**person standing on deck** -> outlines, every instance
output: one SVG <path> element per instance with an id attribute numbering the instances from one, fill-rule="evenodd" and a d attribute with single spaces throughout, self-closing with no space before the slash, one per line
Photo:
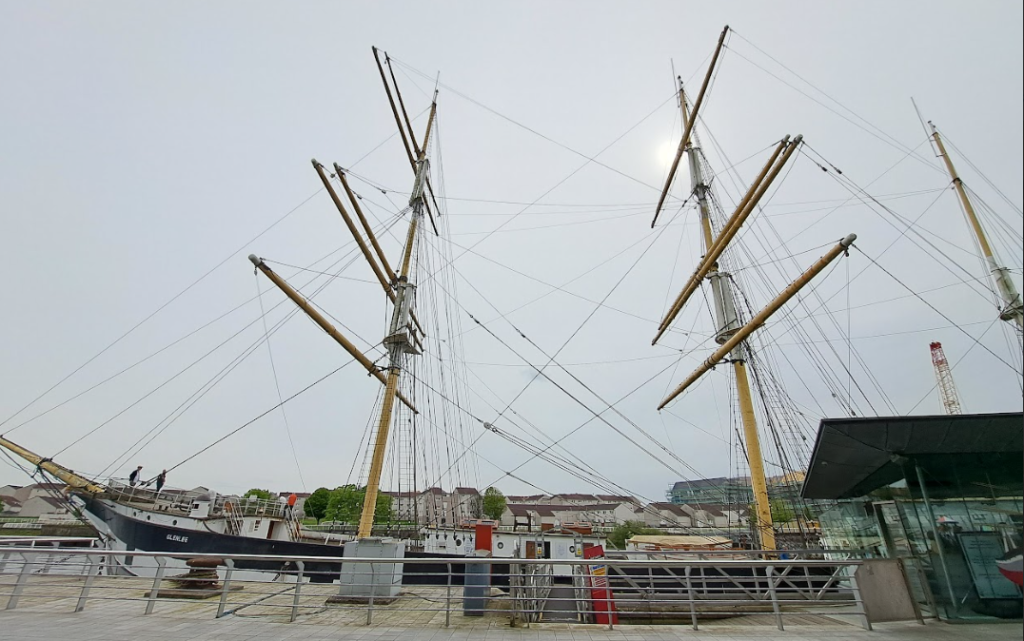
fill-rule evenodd
<path id="1" fill-rule="evenodd" d="M 293 492 L 288 496 L 287 501 L 286 515 L 290 517 L 293 515 L 294 510 L 297 500 L 297 495 Z"/>
<path id="2" fill-rule="evenodd" d="M 132 488 L 137 484 L 140 478 L 142 467 L 140 464 L 134 471 L 132 471 L 129 477 L 129 484 Z"/>
<path id="3" fill-rule="evenodd" d="M 158 495 L 165 483 L 167 470 L 165 468 L 156 478 L 156 490 Z"/>

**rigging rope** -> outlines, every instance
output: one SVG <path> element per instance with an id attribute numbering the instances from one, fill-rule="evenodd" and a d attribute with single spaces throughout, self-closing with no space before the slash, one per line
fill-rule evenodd
<path id="1" fill-rule="evenodd" d="M 260 316 L 262 320 L 264 332 L 264 337 L 263 341 L 266 345 L 276 390 L 287 437 L 292 455 L 303 491 L 306 492 L 306 485 L 304 480 L 296 451 L 294 442 L 286 412 L 283 405 L 283 398 L 273 356 L 266 316 L 259 285 L 259 274 L 254 270 L 255 283 L 260 305 Z"/>
<path id="2" fill-rule="evenodd" d="M 167 469 L 168 472 L 178 468 L 232 436 L 238 433 L 256 422 L 267 415 L 273 412 L 284 404 L 296 398 L 320 383 L 326 380 L 352 363 L 355 360 L 350 360 L 331 371 L 290 396 L 279 403 L 269 408 L 260 414 L 204 447 L 197 452 L 189 456 L 178 463 Z"/>
<path id="3" fill-rule="evenodd" d="M 46 390 L 0 423 L 1 427 L 29 407 L 41 399 L 123 340 L 149 320 L 174 302 L 226 263 L 236 255 L 279 224 L 311 200 L 324 189 L 320 188 L 240 247 L 229 254 L 222 260 L 137 323 L 97 353 L 52 385 Z M 15 428 L 7 433 L 13 432 Z"/>
<path id="4" fill-rule="evenodd" d="M 981 343 L 939 310 L 890 272 L 858 246 L 854 244 L 850 246 L 855 248 L 863 254 L 871 262 L 899 284 L 910 292 L 918 299 L 948 322 L 952 324 L 975 343 L 979 345 L 987 352 L 1020 376 L 1022 372 L 1018 371 L 1015 367 L 998 355 L 986 346 Z"/>

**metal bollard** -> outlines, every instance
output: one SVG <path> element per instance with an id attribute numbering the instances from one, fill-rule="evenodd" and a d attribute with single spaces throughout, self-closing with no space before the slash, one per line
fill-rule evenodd
<path id="1" fill-rule="evenodd" d="M 227 603 L 232 575 L 234 567 L 234 561 L 231 559 L 225 559 L 226 570 L 218 610 L 215 618 L 221 618 L 224 614 Z"/>
<path id="2" fill-rule="evenodd" d="M 770 597 L 778 628 L 782 632 L 784 629 L 781 612 L 775 588 L 775 582 L 773 578 L 774 567 L 769 565 L 766 569 L 766 578 L 768 585 L 768 593 Z"/>
<path id="3" fill-rule="evenodd" d="M 6 610 L 12 610 L 16 608 L 18 601 L 30 574 L 31 560 L 29 555 L 22 553 L 22 557 L 24 561 L 22 569 L 6 606 Z"/>
<path id="4" fill-rule="evenodd" d="M 689 566 L 684 567 L 684 573 L 685 581 L 689 603 L 693 631 L 698 631 L 698 622 L 695 601 L 695 596 L 693 590 L 691 575 L 692 568 Z"/>
<path id="5" fill-rule="evenodd" d="M 154 580 L 153 586 L 151 590 L 148 602 L 146 606 L 145 613 L 147 615 L 152 613 L 159 593 L 159 590 L 166 564 L 166 560 L 161 557 L 155 557 L 158 567 Z"/>
<path id="6" fill-rule="evenodd" d="M 84 610 L 88 595 L 95 577 L 99 571 L 101 558 L 97 556 L 90 556 L 90 563 L 78 601 L 76 606 L 74 612 L 80 612 Z"/>
<path id="7" fill-rule="evenodd" d="M 446 604 L 445 627 L 450 627 L 452 585 L 452 567 L 451 562 L 447 564 L 447 576 L 446 599 Z"/>
<path id="8" fill-rule="evenodd" d="M 374 599 L 374 592 L 376 584 L 375 577 L 375 568 L 373 563 L 370 563 L 371 577 L 370 582 L 369 599 L 368 603 L 366 624 L 367 626 L 372 625 L 372 619 Z"/>
<path id="9" fill-rule="evenodd" d="M 296 583 L 293 600 L 293 604 L 290 617 L 290 622 L 294 622 L 297 617 L 300 600 L 300 591 L 303 580 L 304 570 L 304 563 L 301 561 L 296 561 L 295 563 L 298 569 L 298 574 L 296 579 Z"/>

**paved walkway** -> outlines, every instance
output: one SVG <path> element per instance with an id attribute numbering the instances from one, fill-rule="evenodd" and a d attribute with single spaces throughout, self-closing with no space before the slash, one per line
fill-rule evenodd
<path id="1" fill-rule="evenodd" d="M 243 641 L 254 639 L 265 641 L 305 640 L 322 641 L 461 641 L 475 639 L 490 641 L 761 641 L 768 639 L 788 639 L 842 641 L 944 641 L 1000 641 L 1021 639 L 1021 624 L 952 625 L 934 622 L 924 626 L 914 623 L 878 624 L 872 633 L 853 626 L 798 626 L 784 632 L 765 627 L 723 626 L 696 632 L 685 626 L 618 626 L 613 632 L 598 626 L 548 624 L 522 629 L 462 626 L 449 628 L 425 627 L 420 628 L 347 626 L 275 623 L 244 617 L 228 617 L 217 620 L 195 620 L 154 615 L 111 618 L 108 613 L 87 611 L 79 614 L 61 614 L 13 610 L 0 612 L 0 641 L 74 640 L 78 641 Z"/>

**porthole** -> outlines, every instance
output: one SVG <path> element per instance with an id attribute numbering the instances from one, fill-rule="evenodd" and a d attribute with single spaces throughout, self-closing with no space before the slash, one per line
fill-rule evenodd
<path id="1" fill-rule="evenodd" d="M 502 542 L 498 542 L 497 544 L 497 548 L 499 549 L 503 549 L 504 547 L 504 543 Z"/>
<path id="2" fill-rule="evenodd" d="M 151 516 L 149 515 L 147 515 L 146 518 L 147 521 L 150 521 L 151 520 Z"/>
<path id="3" fill-rule="evenodd" d="M 177 521 L 176 519 L 172 521 L 172 525 L 175 525 L 176 526 L 178 522 Z"/>
<path id="4" fill-rule="evenodd" d="M 570 545 L 569 548 L 569 553 L 574 554 L 576 549 L 574 545 Z"/>
<path id="5" fill-rule="evenodd" d="M 455 539 L 455 544 L 457 547 L 461 547 L 462 545 L 462 540 L 460 539 Z"/>

